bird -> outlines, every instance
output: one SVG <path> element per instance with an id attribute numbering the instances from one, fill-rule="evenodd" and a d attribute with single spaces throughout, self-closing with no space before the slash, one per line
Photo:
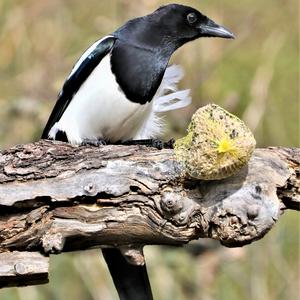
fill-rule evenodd
<path id="1" fill-rule="evenodd" d="M 82 55 L 75 64 L 63 85 L 51 114 L 42 134 L 42 139 L 51 139 L 78 145 L 98 145 L 119 143 L 156 144 L 152 143 L 162 134 L 164 126 L 161 113 L 187 106 L 191 103 L 190 90 L 178 90 L 178 83 L 182 78 L 184 73 L 181 67 L 176 65 L 169 65 L 169 61 L 173 53 L 179 48 L 188 42 L 204 37 L 216 37 L 230 39 L 234 39 L 234 34 L 223 26 L 219 25 L 196 9 L 191 7 L 179 4 L 169 4 L 160 7 L 150 14 L 132 19 L 112 33 L 94 42 Z M 102 251 L 121 300 L 149 300 L 153 298 L 147 272 L 146 265 L 140 266 L 133 266 L 124 258 L 119 249 L 102 249 Z"/>

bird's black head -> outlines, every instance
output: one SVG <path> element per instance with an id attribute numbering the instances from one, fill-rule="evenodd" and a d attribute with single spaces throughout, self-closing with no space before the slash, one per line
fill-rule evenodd
<path id="1" fill-rule="evenodd" d="M 114 33 L 117 37 L 124 40 L 136 42 L 141 45 L 147 45 L 150 47 L 155 47 L 160 46 L 165 47 L 167 44 L 169 48 L 174 48 L 173 51 L 185 43 L 201 37 L 209 37 L 234 38 L 234 35 L 228 30 L 222 26 L 219 25 L 195 9 L 187 6 L 176 4 L 171 4 L 161 7 L 152 13 L 143 17 L 131 20 Z"/>
<path id="2" fill-rule="evenodd" d="M 218 25 L 195 9 L 186 6 L 175 4 L 171 4 L 159 8 L 151 14 L 131 20 L 113 33 L 116 38 L 112 51 L 111 62 L 112 70 L 115 75 L 117 81 L 127 98 L 134 102 L 141 103 L 145 103 L 151 101 L 160 85 L 165 71 L 171 56 L 176 49 L 188 42 L 201 37 L 211 37 L 234 38 L 233 34 L 222 26 Z"/>

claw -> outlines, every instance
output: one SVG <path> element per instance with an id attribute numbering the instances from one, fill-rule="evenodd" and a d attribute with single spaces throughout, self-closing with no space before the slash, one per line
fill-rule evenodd
<path id="1" fill-rule="evenodd" d="M 172 149 L 174 149 L 175 139 L 173 138 L 169 140 L 170 141 L 164 142 L 163 148 Z"/>
<path id="2" fill-rule="evenodd" d="M 84 139 L 81 144 L 81 145 L 86 146 L 91 145 L 89 146 L 94 146 L 98 147 L 100 146 L 107 145 L 106 141 L 103 139 Z"/>
<path id="3" fill-rule="evenodd" d="M 150 143 L 150 147 L 151 146 L 158 149 L 159 150 L 163 149 L 164 145 L 164 144 L 161 140 L 157 139 L 152 139 Z"/>

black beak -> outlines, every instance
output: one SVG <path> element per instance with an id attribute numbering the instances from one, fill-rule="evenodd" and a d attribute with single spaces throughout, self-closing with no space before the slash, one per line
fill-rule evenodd
<path id="1" fill-rule="evenodd" d="M 201 34 L 201 36 L 206 37 L 217 37 L 222 38 L 233 39 L 235 38 L 234 34 L 224 27 L 217 24 L 213 21 L 209 19 L 204 23 L 200 24 L 199 27 Z"/>

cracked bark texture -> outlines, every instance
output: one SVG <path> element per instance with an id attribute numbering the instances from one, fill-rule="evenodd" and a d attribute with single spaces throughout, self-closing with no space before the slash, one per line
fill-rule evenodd
<path id="1" fill-rule="evenodd" d="M 183 168 L 176 160 L 173 150 L 166 149 L 160 150 L 138 146 L 121 146 L 113 145 L 98 147 L 80 147 L 58 142 L 43 141 L 19 146 L 0 152 L 0 255 L 12 255 L 16 253 L 16 261 L 36 253 L 50 254 L 96 247 L 119 247 L 132 263 L 143 263 L 142 245 L 157 244 L 180 245 L 195 239 L 207 237 L 219 240 L 224 245 L 230 247 L 243 246 L 261 238 L 270 230 L 286 208 L 299 210 L 300 170 L 300 148 L 277 148 L 257 149 L 246 167 L 230 178 L 217 181 L 203 181 L 186 178 Z M 0 286 L 35 284 L 39 283 L 36 266 L 23 268 L 22 281 L 17 271 L 7 284 L 7 276 L 1 270 L 5 261 L 0 258 Z M 15 270 L 15 262 L 10 258 L 11 266 L 7 270 Z M 46 280 L 44 275 L 40 279 L 40 284 Z M 41 273 L 45 274 L 45 262 Z"/>

